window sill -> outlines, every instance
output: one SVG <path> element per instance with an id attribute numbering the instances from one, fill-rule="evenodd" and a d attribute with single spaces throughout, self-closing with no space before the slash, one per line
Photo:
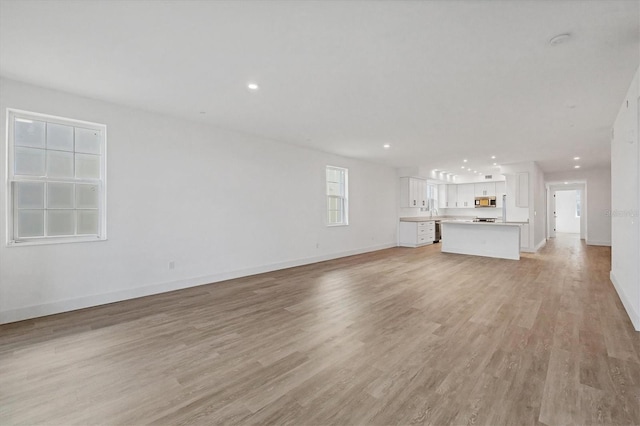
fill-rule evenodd
<path id="1" fill-rule="evenodd" d="M 105 241 L 108 239 L 105 237 L 97 237 L 93 236 L 91 237 L 77 237 L 57 238 L 53 238 L 28 240 L 14 241 L 8 241 L 6 245 L 8 247 L 19 247 L 30 246 L 47 245 L 66 244 L 75 243 L 98 242 Z"/>
<path id="2" fill-rule="evenodd" d="M 345 227 L 350 225 L 347 223 L 345 224 L 328 224 L 325 226 L 330 227 Z"/>

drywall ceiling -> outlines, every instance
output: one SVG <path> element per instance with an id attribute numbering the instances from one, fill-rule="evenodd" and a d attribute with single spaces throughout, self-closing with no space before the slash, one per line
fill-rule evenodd
<path id="1" fill-rule="evenodd" d="M 423 167 L 462 173 L 462 159 L 469 159 L 467 166 L 484 173 L 496 172 L 491 165 L 536 160 L 545 172 L 573 169 L 575 155 L 584 169 L 610 164 L 611 127 L 639 61 L 639 1 L 560 1 L 224 1 L 0 1 L 0 75 L 12 79 L 203 122 L 272 139 L 399 167 Z M 548 41 L 562 32 L 572 35 L 566 42 L 553 46 Z M 248 81 L 261 86 L 255 93 L 246 88 Z"/>

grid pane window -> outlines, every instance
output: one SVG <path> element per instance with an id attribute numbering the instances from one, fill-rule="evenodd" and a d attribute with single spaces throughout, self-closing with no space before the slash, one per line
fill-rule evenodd
<path id="1" fill-rule="evenodd" d="M 9 130 L 7 143 L 9 150 L 7 160 L 9 175 L 8 203 L 11 214 L 7 215 L 9 233 L 8 238 L 9 245 L 21 243 L 43 243 L 102 240 L 106 238 L 105 209 L 105 175 L 106 129 L 104 125 L 8 109 Z"/>
<path id="2" fill-rule="evenodd" d="M 326 166 L 326 185 L 327 207 L 327 223 L 329 226 L 340 225 L 348 225 L 348 170 L 344 168 Z"/>

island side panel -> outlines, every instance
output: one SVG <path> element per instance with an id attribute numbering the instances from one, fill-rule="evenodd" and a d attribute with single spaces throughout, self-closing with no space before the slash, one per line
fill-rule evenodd
<path id="1" fill-rule="evenodd" d="M 520 230 L 519 226 L 503 226 L 492 224 L 470 224 L 442 222 L 442 252 L 462 254 L 516 260 L 520 260 Z"/>

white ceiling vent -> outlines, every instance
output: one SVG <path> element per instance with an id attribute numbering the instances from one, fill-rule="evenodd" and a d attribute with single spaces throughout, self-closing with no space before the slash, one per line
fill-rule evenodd
<path id="1" fill-rule="evenodd" d="M 487 180 L 488 180 L 492 179 L 492 175 L 486 175 L 483 177 Z"/>

